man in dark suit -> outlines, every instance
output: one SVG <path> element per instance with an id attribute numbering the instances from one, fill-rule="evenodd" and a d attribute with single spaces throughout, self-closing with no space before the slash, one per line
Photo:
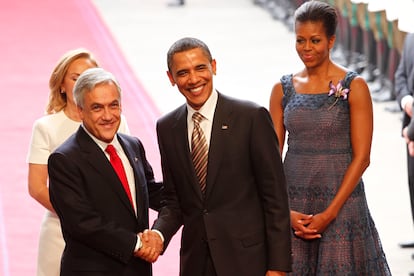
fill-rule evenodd
<path id="1" fill-rule="evenodd" d="M 63 235 L 66 243 L 61 262 L 61 276 L 86 275 L 90 276 L 117 275 L 131 276 L 141 275 L 148 276 L 152 275 L 151 263 L 144 260 L 156 259 L 156 245 L 147 243 L 140 238 L 141 232 L 148 228 L 148 208 L 159 209 L 161 205 L 162 184 L 155 182 L 152 168 L 146 159 L 143 146 L 137 138 L 117 133 L 120 122 L 121 110 L 121 90 L 113 75 L 100 68 L 92 68 L 81 74 L 74 87 L 74 97 L 83 122 L 80 128 L 49 157 L 48 168 L 50 179 L 50 195 L 51 201 L 61 221 Z M 109 144 L 115 148 L 116 153 L 112 155 L 105 153 Z M 115 170 L 120 165 L 123 175 L 119 177 Z M 113 160 L 121 161 L 117 165 L 111 166 Z"/>
<path id="2" fill-rule="evenodd" d="M 397 100 L 403 111 L 403 130 L 409 124 L 412 117 L 412 112 L 414 88 L 414 34 L 407 34 L 405 38 L 404 45 L 399 64 L 395 74 L 395 91 L 397 96 Z M 414 157 L 410 155 L 407 147 L 407 160 L 408 180 L 410 196 L 412 217 L 414 224 Z M 406 243 L 401 243 L 400 246 L 404 248 L 414 248 L 414 241 Z"/>
<path id="3" fill-rule="evenodd" d="M 213 76 L 216 72 L 216 62 L 212 57 L 208 48 L 202 41 L 194 38 L 183 38 L 174 43 L 167 54 L 168 74 L 171 84 L 177 86 L 187 103 L 161 118 L 157 124 L 158 141 L 161 155 L 165 192 L 166 206 L 160 212 L 152 230 L 158 230 L 164 238 L 164 250 L 178 229 L 183 225 L 180 255 L 180 275 L 185 276 L 236 275 L 240 276 L 263 275 L 282 275 L 291 270 L 291 236 L 288 200 L 284 174 L 277 139 L 269 113 L 266 109 L 250 102 L 232 99 L 216 91 L 213 86 Z M 192 160 L 197 143 L 192 141 L 192 133 L 197 123 L 192 121 L 193 113 L 199 113 L 203 119 L 199 124 L 206 142 L 208 150 L 207 170 L 200 174 L 198 168 L 203 166 Z"/>

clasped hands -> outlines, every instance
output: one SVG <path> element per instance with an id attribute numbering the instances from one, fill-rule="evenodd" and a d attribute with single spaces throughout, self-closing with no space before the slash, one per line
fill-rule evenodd
<path id="1" fill-rule="evenodd" d="M 146 229 L 143 233 L 138 234 L 140 238 L 142 243 L 142 247 L 136 252 L 135 251 L 134 256 L 141 258 L 148 262 L 152 263 L 156 261 L 163 250 L 163 242 L 159 234 L 151 230 Z"/>
<path id="2" fill-rule="evenodd" d="M 322 237 L 321 233 L 326 229 L 329 224 L 331 220 L 326 217 L 323 213 L 319 213 L 315 215 L 304 214 L 296 211 L 291 211 L 291 224 L 295 235 L 303 239 L 308 240 L 317 239 Z"/>

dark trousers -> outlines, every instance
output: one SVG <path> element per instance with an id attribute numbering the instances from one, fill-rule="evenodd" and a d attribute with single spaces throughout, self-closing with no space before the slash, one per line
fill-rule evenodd
<path id="1" fill-rule="evenodd" d="M 407 160 L 408 178 L 409 190 L 411 206 L 412 220 L 413 218 L 413 226 L 414 224 L 414 157 L 410 156 L 407 147 Z"/>

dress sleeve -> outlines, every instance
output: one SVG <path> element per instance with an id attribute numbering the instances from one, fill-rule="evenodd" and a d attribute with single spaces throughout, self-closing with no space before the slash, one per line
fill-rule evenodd
<path id="1" fill-rule="evenodd" d="M 344 87 L 346 88 L 350 88 L 350 85 L 352 81 L 352 80 L 359 74 L 353 71 L 348 71 L 346 74 L 345 78 L 344 79 Z"/>
<path id="2" fill-rule="evenodd" d="M 284 95 L 283 97 L 282 104 L 284 108 L 288 102 L 290 98 L 294 93 L 294 89 L 292 80 L 293 76 L 292 74 L 287 74 L 289 75 L 283 75 L 281 79 L 280 80 L 282 85 L 283 95 Z"/>
<path id="3" fill-rule="evenodd" d="M 50 138 L 46 126 L 38 120 L 34 123 L 33 127 L 32 132 L 27 159 L 27 163 L 42 164 L 46 165 L 50 154 L 51 153 L 50 148 Z"/>

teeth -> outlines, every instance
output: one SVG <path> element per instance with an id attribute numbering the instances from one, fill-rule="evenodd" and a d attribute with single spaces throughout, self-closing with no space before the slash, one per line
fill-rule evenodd
<path id="1" fill-rule="evenodd" d="M 202 86 L 200 87 L 190 89 L 190 91 L 196 93 L 194 92 L 198 92 L 201 91 L 203 87 Z"/>

